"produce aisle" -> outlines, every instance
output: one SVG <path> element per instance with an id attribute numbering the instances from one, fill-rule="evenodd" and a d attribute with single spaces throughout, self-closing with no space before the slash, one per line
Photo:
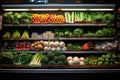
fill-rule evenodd
<path id="1" fill-rule="evenodd" d="M 1 72 L 16 73 L 108 73 L 106 72 L 111 73 L 111 72 L 118 73 L 120 72 L 120 59 L 119 55 L 120 55 L 117 50 L 118 48 L 118 44 L 116 30 L 116 22 L 114 21 L 116 18 L 115 8 L 115 4 L 59 4 L 40 4 L 42 5 L 37 4 L 33 5 L 34 4 L 20 4 L 18 5 L 14 4 L 12 5 L 2 5 L 3 11 L 3 16 L 4 22 L 3 20 L 2 39 L 2 43 L 0 55 L 0 70 Z"/>

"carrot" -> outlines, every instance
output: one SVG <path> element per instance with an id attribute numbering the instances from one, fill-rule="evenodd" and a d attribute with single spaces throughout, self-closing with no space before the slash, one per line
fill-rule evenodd
<path id="1" fill-rule="evenodd" d="M 88 44 L 89 43 L 85 43 L 82 48 L 84 49 L 82 50 L 88 50 L 89 49 Z"/>

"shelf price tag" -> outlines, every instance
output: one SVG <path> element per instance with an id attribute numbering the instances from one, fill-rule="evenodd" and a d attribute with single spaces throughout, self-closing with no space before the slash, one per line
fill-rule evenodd
<path id="1" fill-rule="evenodd" d="M 100 40 L 105 40 L 105 38 L 100 38 Z"/>
<path id="2" fill-rule="evenodd" d="M 83 26 L 83 24 L 80 24 L 80 26 Z"/>

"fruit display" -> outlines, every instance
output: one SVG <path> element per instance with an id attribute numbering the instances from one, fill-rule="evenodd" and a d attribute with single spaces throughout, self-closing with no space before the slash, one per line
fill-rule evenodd
<path id="1" fill-rule="evenodd" d="M 99 22 L 108 24 L 112 24 L 112 23 L 114 19 L 114 15 L 110 14 L 112 13 L 98 12 L 66 12 L 64 13 L 65 17 L 65 21 L 68 23 L 84 23 L 82 24 L 87 23 L 99 23 Z"/>
<path id="2" fill-rule="evenodd" d="M 15 12 L 6 12 L 3 14 L 4 20 L 6 23 L 12 23 L 14 25 L 19 25 L 20 23 L 29 24 L 31 20 L 32 16 L 31 13 L 27 12 L 19 12 L 21 13 Z"/>
<path id="3" fill-rule="evenodd" d="M 66 49 L 65 44 L 63 41 L 58 42 L 60 41 L 44 41 L 44 51 L 66 51 L 67 47 Z"/>
<path id="4" fill-rule="evenodd" d="M 24 31 L 21 37 L 21 39 L 29 39 L 30 38 L 29 35 L 28 31 Z"/>
<path id="5" fill-rule="evenodd" d="M 8 42 L 10 43 L 6 42 L 4 43 L 1 49 L 4 50 L 30 50 L 30 44 L 32 44 L 28 41 L 19 42 L 21 41 L 19 41 L 15 41 L 17 42 L 10 42 L 12 43 Z"/>
<path id="6" fill-rule="evenodd" d="M 68 65 L 67 59 L 65 55 L 58 52 L 58 51 L 56 52 L 51 52 L 45 55 L 41 60 L 41 64 L 44 65 L 52 65 L 50 66 L 59 65 Z"/>
<path id="7" fill-rule="evenodd" d="M 2 37 L 4 39 L 9 39 L 10 37 L 10 32 L 5 32 Z"/>
<path id="8" fill-rule="evenodd" d="M 84 57 L 80 57 L 74 56 L 75 57 L 69 56 L 67 58 L 68 63 L 70 66 L 75 65 L 85 65 L 84 60 L 85 62 L 85 58 Z"/>
<path id="9" fill-rule="evenodd" d="M 13 32 L 12 37 L 14 39 L 20 39 L 21 36 L 19 31 L 17 30 Z"/>
<path id="10" fill-rule="evenodd" d="M 50 19 L 50 23 L 64 23 L 65 21 L 65 19 L 63 15 L 61 15 L 51 14 L 49 18 Z"/>
<path id="11" fill-rule="evenodd" d="M 43 43 L 44 45 L 44 41 L 42 40 L 40 41 L 35 41 L 31 44 L 30 49 L 33 50 L 43 50 L 44 48 Z"/>
<path id="12" fill-rule="evenodd" d="M 30 22 L 35 23 L 49 23 L 49 14 L 32 14 L 32 21 Z"/>
<path id="13" fill-rule="evenodd" d="M 30 39 L 29 34 L 30 33 L 26 30 L 25 29 L 23 33 L 22 34 L 22 36 L 19 30 L 15 30 L 15 32 L 14 30 L 12 34 L 8 31 L 5 32 L 2 37 L 4 39 Z"/>
<path id="14" fill-rule="evenodd" d="M 17 41 L 16 43 L 15 41 L 15 50 L 30 50 L 30 46 L 31 42 L 27 41 L 26 43 L 25 41 L 21 42 Z"/>
<path id="15" fill-rule="evenodd" d="M 65 19 L 64 21 L 64 16 L 63 15 L 49 14 L 45 13 L 47 14 L 32 14 L 32 21 L 30 22 L 35 23 L 64 23 Z"/>

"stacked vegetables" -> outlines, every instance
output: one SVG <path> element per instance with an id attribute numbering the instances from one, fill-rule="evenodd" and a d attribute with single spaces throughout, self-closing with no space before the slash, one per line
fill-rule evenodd
<path id="1" fill-rule="evenodd" d="M 95 35 L 99 37 L 100 36 L 114 36 L 115 34 L 115 29 L 108 27 L 110 28 L 104 28 L 101 30 L 96 31 L 95 34 Z"/>
<path id="2" fill-rule="evenodd" d="M 42 14 L 32 13 L 34 14 L 27 12 L 20 12 L 22 13 L 14 12 L 5 12 L 4 15 L 4 21 L 8 23 L 11 23 L 15 25 L 19 25 L 21 23 L 29 24 L 30 22 L 35 23 L 66 23 L 64 22 L 69 23 L 74 23 L 78 22 L 78 23 L 82 22 L 83 24 L 88 22 L 93 23 L 99 23 L 99 22 L 108 24 L 112 24 L 114 17 L 115 16 L 110 13 L 104 12 L 65 12 L 63 17 L 63 15 L 50 14 L 46 13 L 47 14 Z"/>
<path id="3" fill-rule="evenodd" d="M 67 23 L 74 23 L 79 22 L 77 23 L 82 22 L 84 24 L 85 23 L 89 23 L 87 22 L 94 23 L 99 23 L 99 22 L 108 24 L 112 24 L 114 17 L 113 15 L 109 13 L 99 12 L 65 12 L 65 19 Z"/>
<path id="4" fill-rule="evenodd" d="M 64 23 L 65 19 L 64 21 L 64 16 L 63 15 L 49 14 L 45 13 L 47 14 L 33 14 L 32 17 L 32 23 Z"/>
<path id="5" fill-rule="evenodd" d="M 44 51 L 66 51 L 65 43 L 62 41 L 58 42 L 60 41 L 44 41 Z"/>
<path id="6" fill-rule="evenodd" d="M 34 41 L 31 45 L 31 50 L 43 50 L 44 49 L 43 45 L 44 41 L 42 40 L 40 41 Z"/>
<path id="7" fill-rule="evenodd" d="M 29 39 L 29 37 L 30 39 L 29 34 L 27 30 L 24 30 L 23 34 L 21 35 L 19 30 L 15 30 L 15 32 L 14 30 L 12 34 L 8 31 L 3 34 L 2 38 L 5 39 L 21 39 L 19 38 L 24 39 Z"/>
<path id="8" fill-rule="evenodd" d="M 103 28 L 100 30 L 98 30 L 94 32 L 87 31 L 89 32 L 86 33 L 85 34 L 83 29 L 79 28 L 74 29 L 73 31 L 69 28 L 60 29 L 58 28 L 54 30 L 56 38 L 57 37 L 64 37 L 68 38 L 77 37 L 75 38 L 82 37 L 110 37 L 115 35 L 115 29 L 113 28 L 107 27 L 109 28 Z"/>
<path id="9" fill-rule="evenodd" d="M 93 56 L 87 56 L 85 59 L 85 64 L 88 65 L 94 65 L 92 64 L 96 65 L 109 64 L 119 64 L 120 62 L 119 63 L 118 58 L 115 54 L 111 53 L 108 53 L 99 57 Z"/>
<path id="10" fill-rule="evenodd" d="M 53 65 L 51 66 L 56 65 L 68 65 L 67 59 L 65 55 L 60 53 L 57 51 L 55 52 L 51 52 L 45 55 L 41 60 L 42 65 Z"/>
<path id="11" fill-rule="evenodd" d="M 0 55 L 0 64 L 15 64 L 19 65 L 24 64 L 29 64 L 30 60 L 31 62 L 32 54 L 29 54 L 24 52 L 20 53 L 10 52 L 1 52 Z"/>
<path id="12" fill-rule="evenodd" d="M 80 58 L 76 56 L 74 57 L 71 56 L 67 57 L 68 64 L 71 66 L 74 65 L 85 65 L 84 60 L 85 62 L 85 58 L 84 57 L 80 57 Z"/>
<path id="13" fill-rule="evenodd" d="M 31 63 L 30 61 L 29 66 L 34 67 L 41 67 L 41 59 L 45 56 L 41 53 L 36 53 L 32 58 Z"/>
<path id="14" fill-rule="evenodd" d="M 75 44 L 69 43 L 66 45 L 68 51 L 69 50 L 74 50 L 72 51 L 76 50 L 75 51 L 79 50 L 80 51 L 82 49 L 80 45 L 79 44 Z"/>
<path id="15" fill-rule="evenodd" d="M 49 23 L 49 14 L 32 14 L 32 23 Z"/>
<path id="16" fill-rule="evenodd" d="M 14 12 L 5 12 L 3 16 L 4 17 L 4 21 L 7 23 L 12 23 L 14 25 L 19 25 L 20 23 L 29 24 L 32 17 L 31 13 L 27 12 L 20 12 L 22 13 Z"/>

